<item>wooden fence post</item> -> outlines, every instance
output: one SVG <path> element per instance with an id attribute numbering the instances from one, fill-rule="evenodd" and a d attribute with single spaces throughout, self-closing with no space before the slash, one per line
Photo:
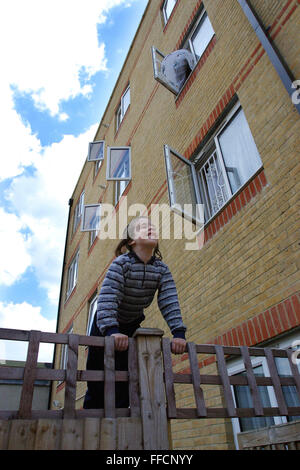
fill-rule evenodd
<path id="1" fill-rule="evenodd" d="M 162 330 L 154 328 L 138 328 L 134 335 L 137 341 L 138 362 L 141 405 L 141 411 L 143 438 L 143 448 L 146 450 L 167 450 L 171 448 L 169 440 L 168 426 L 166 408 L 166 401 L 164 383 L 162 356 L 161 337 L 164 333 Z"/>

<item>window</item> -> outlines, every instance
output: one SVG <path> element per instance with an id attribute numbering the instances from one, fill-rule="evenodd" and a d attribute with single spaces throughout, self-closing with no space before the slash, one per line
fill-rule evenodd
<path id="1" fill-rule="evenodd" d="M 130 104 L 130 87 L 129 85 L 121 98 L 121 101 L 116 113 L 116 130 L 118 130 L 123 119 L 128 108 Z"/>
<path id="2" fill-rule="evenodd" d="M 89 249 L 92 246 L 99 233 L 99 230 L 92 230 L 91 232 L 90 230 L 89 245 Z"/>
<path id="3" fill-rule="evenodd" d="M 163 13 L 164 23 L 166 25 L 169 19 L 177 1 L 178 0 L 165 0 L 163 4 L 162 13 Z"/>
<path id="4" fill-rule="evenodd" d="M 237 104 L 229 114 L 221 126 L 205 147 L 196 157 L 193 162 L 186 159 L 168 146 L 165 146 L 165 155 L 169 197 L 171 209 L 185 216 L 190 216 L 180 209 L 184 204 L 202 204 L 204 208 L 204 223 L 208 222 L 228 201 L 262 166 L 262 162 L 242 108 Z"/>
<path id="5" fill-rule="evenodd" d="M 101 205 L 99 204 L 90 204 L 84 206 L 82 221 L 81 227 L 81 231 L 95 231 L 99 230 L 100 224 L 101 209 Z"/>
<path id="6" fill-rule="evenodd" d="M 102 165 L 103 161 L 104 160 L 98 160 L 95 162 L 94 175 L 95 176 L 96 176 Z"/>
<path id="7" fill-rule="evenodd" d="M 74 215 L 73 229 L 73 233 L 75 233 L 76 230 L 81 219 L 83 209 L 84 199 L 84 190 L 81 194 L 77 204 L 75 208 Z"/>
<path id="8" fill-rule="evenodd" d="M 60 365 L 60 369 L 66 370 L 67 366 L 68 358 L 68 344 L 62 344 L 61 350 Z M 70 329 L 65 333 L 67 334 L 72 334 L 73 332 L 73 324 Z M 62 383 L 62 381 L 59 381 L 58 384 Z"/>
<path id="9" fill-rule="evenodd" d="M 94 161 L 98 162 L 103 160 L 104 158 L 104 151 L 105 141 L 95 141 L 89 143 L 88 158 L 87 158 L 90 162 Z"/>
<path id="10" fill-rule="evenodd" d="M 193 27 L 187 38 L 184 43 L 183 48 L 187 49 L 193 54 L 196 64 L 205 51 L 208 45 L 215 33 L 212 26 L 207 13 L 203 11 Z"/>
<path id="11" fill-rule="evenodd" d="M 208 16 L 204 9 L 202 9 L 193 26 L 191 27 L 178 51 L 174 51 L 166 55 L 152 45 L 152 56 L 154 76 L 155 79 L 177 96 L 193 70 L 205 51 L 215 33 Z"/>
<path id="12" fill-rule="evenodd" d="M 296 416 L 288 417 L 281 416 L 275 417 L 233 418 L 232 423 L 236 447 L 238 448 L 237 433 L 258 429 L 264 427 L 280 424 L 298 419 L 300 419 L 300 416 Z M 233 385 L 232 389 L 235 405 L 239 407 L 251 408 L 253 405 L 249 387 L 247 386 Z M 262 407 L 274 407 L 278 406 L 273 388 L 269 386 L 258 386 Z M 269 377 L 270 375 L 266 359 L 265 357 L 252 357 L 251 362 L 255 376 Z M 282 389 L 287 406 L 294 407 L 300 405 L 296 387 L 292 385 L 288 386 L 284 385 Z M 275 357 L 275 362 L 279 376 L 284 377 L 292 376 L 288 359 L 284 358 Z M 229 361 L 227 365 L 229 375 L 245 375 L 245 369 L 244 365 L 240 359 Z M 276 344 L 268 345 L 268 347 L 288 348 L 292 346 L 293 341 L 300 339 L 300 334 L 298 333 L 281 341 Z M 300 372 L 300 363 L 298 367 Z"/>
<path id="13" fill-rule="evenodd" d="M 67 290 L 66 297 L 68 298 L 71 293 L 76 285 L 77 282 L 78 268 L 79 251 L 77 251 L 77 252 L 70 264 L 68 271 L 67 284 Z"/>
<path id="14" fill-rule="evenodd" d="M 110 147 L 108 150 L 107 173 L 106 178 L 107 180 L 118 181 L 122 181 L 127 180 L 128 182 L 131 178 L 131 156 L 130 147 Z"/>
<path id="15" fill-rule="evenodd" d="M 108 147 L 107 170 L 106 180 L 115 181 L 114 202 L 116 205 L 128 184 L 131 179 L 131 151 L 130 147 Z"/>
<path id="16" fill-rule="evenodd" d="M 87 324 L 86 335 L 90 335 L 92 325 L 97 308 L 97 301 L 98 297 L 96 293 L 95 295 L 90 302 L 89 307 L 89 311 Z"/>

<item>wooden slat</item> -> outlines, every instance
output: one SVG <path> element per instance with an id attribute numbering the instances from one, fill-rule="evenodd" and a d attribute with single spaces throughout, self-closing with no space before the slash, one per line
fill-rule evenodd
<path id="1" fill-rule="evenodd" d="M 215 375 L 201 374 L 201 380 L 202 384 L 211 385 L 222 385 L 222 381 L 219 375 Z M 190 374 L 174 373 L 174 383 L 188 384 L 192 384 L 192 375 Z M 248 385 L 248 380 L 247 376 L 237 375 L 229 376 L 230 385 Z M 257 385 L 262 386 L 271 386 L 273 385 L 271 377 L 258 377 L 257 375 L 256 379 Z M 295 381 L 293 377 L 279 377 L 281 385 L 289 386 L 290 385 L 295 385 Z"/>
<path id="2" fill-rule="evenodd" d="M 116 414 L 115 403 L 115 364 L 114 341 L 114 337 L 110 336 L 105 336 L 104 361 L 104 372 L 105 376 L 104 389 L 104 410 L 106 418 L 115 418 Z"/>
<path id="3" fill-rule="evenodd" d="M 65 399 L 64 408 L 64 418 L 70 419 L 75 417 L 76 390 L 77 369 L 78 359 L 78 335 L 69 334 L 68 343 L 68 355 L 66 375 Z"/>
<path id="4" fill-rule="evenodd" d="M 23 419 L 30 418 L 31 416 L 32 403 L 34 390 L 34 385 L 36 373 L 37 364 L 41 332 L 32 330 L 29 335 L 29 342 L 26 362 L 24 370 L 24 375 L 21 395 L 18 416 Z"/>
<path id="5" fill-rule="evenodd" d="M 158 450 L 169 449 L 168 431 L 166 410 L 165 401 L 165 392 L 163 382 L 163 367 L 162 363 L 160 338 L 156 336 L 144 336 L 142 335 L 137 337 L 137 342 L 139 366 L 139 378 L 141 397 L 141 413 L 143 430 L 144 450 Z"/>
<path id="6" fill-rule="evenodd" d="M 274 358 L 272 352 L 269 348 L 265 348 L 265 353 L 269 370 L 271 377 L 278 406 L 281 415 L 285 416 L 288 415 L 287 405 L 286 405 L 280 382 L 277 369 Z"/>
<path id="7" fill-rule="evenodd" d="M 9 437 L 10 427 L 11 422 L 7 420 L 0 420 L 0 450 L 6 450 L 8 446 L 8 441 Z"/>
<path id="8" fill-rule="evenodd" d="M 251 395 L 252 396 L 253 404 L 254 409 L 257 416 L 263 416 L 263 408 L 261 400 L 259 393 L 258 387 L 256 382 L 256 378 L 254 374 L 248 349 L 246 346 L 241 346 L 241 351 L 244 363 L 246 370 L 247 377 Z"/>
<path id="9" fill-rule="evenodd" d="M 36 450 L 59 450 L 60 446 L 61 429 L 62 425 L 62 420 L 52 419 L 39 419 L 37 423 L 37 427 L 34 448 Z"/>
<path id="10" fill-rule="evenodd" d="M 207 413 L 203 391 L 201 387 L 201 379 L 199 369 L 195 344 L 192 342 L 188 342 L 187 345 L 189 357 L 191 372 L 194 391 L 195 401 L 196 404 L 198 417 L 206 417 Z"/>
<path id="11" fill-rule="evenodd" d="M 215 353 L 216 351 L 218 369 L 222 382 L 224 393 L 225 400 L 228 412 L 230 417 L 236 417 L 236 411 L 233 400 L 230 383 L 224 356 L 223 347 L 219 345 L 215 345 Z"/>
<path id="12" fill-rule="evenodd" d="M 103 418 L 101 421 L 101 427 L 100 446 L 100 450 L 116 450 L 117 448 L 117 421 L 116 419 L 108 418 Z"/>
<path id="13" fill-rule="evenodd" d="M 227 418 L 232 416 L 228 412 L 227 408 L 213 408 L 207 407 L 207 418 Z M 177 419 L 197 419 L 197 408 L 177 408 Z M 236 408 L 236 417 L 241 418 L 251 417 L 255 417 L 255 412 L 253 408 Z M 263 412 L 265 417 L 279 416 L 279 407 L 269 407 L 267 408 L 263 408 Z M 300 415 L 300 407 L 288 407 L 289 416 L 296 416 Z"/>
<path id="14" fill-rule="evenodd" d="M 215 344 L 201 344 L 200 345 L 196 345 L 196 349 L 197 353 L 210 354 L 215 354 Z M 241 354 L 239 346 L 223 346 L 225 356 L 226 355 L 233 355 L 240 356 Z M 264 349 L 259 347 L 249 347 L 249 356 L 265 357 Z M 286 350 L 282 349 L 274 348 L 272 350 L 274 357 L 281 357 L 286 358 L 287 354 Z"/>
<path id="15" fill-rule="evenodd" d="M 167 410 L 169 419 L 177 417 L 176 406 L 176 401 L 174 383 L 174 376 L 172 366 L 171 343 L 169 338 L 163 338 L 162 341 L 163 360 L 164 366 L 164 374 L 166 394 L 167 404 Z"/>
<path id="16" fill-rule="evenodd" d="M 22 419 L 18 419 L 11 422 L 10 432 L 8 444 L 8 450 L 34 450 L 35 439 L 37 427 L 37 421 L 33 420 Z"/>
<path id="17" fill-rule="evenodd" d="M 117 418 L 117 450 L 143 450 L 142 427 L 141 418 L 137 417 L 132 417 L 128 418 Z"/>
<path id="18" fill-rule="evenodd" d="M 129 338 L 128 357 L 128 369 L 129 391 L 129 395 L 130 413 L 132 417 L 138 417 L 141 415 L 140 406 L 139 388 L 138 377 L 138 365 L 137 356 L 136 343 L 133 338 Z"/>
<path id="19" fill-rule="evenodd" d="M 99 450 L 100 448 L 100 436 L 101 420 L 98 418 L 85 418 L 84 420 L 83 433 L 83 449 L 86 450 Z"/>
<path id="20" fill-rule="evenodd" d="M 83 420 L 73 419 L 63 419 L 62 423 L 61 438 L 61 450 L 82 450 L 83 442 Z"/>
<path id="21" fill-rule="evenodd" d="M 0 328 L 0 339 L 7 340 L 25 341 L 29 341 L 29 337 L 30 331 L 26 330 L 9 329 L 5 328 Z"/>
<path id="22" fill-rule="evenodd" d="M 274 425 L 266 428 L 257 429 L 252 431 L 248 431 L 238 434 L 239 448 L 259 447 L 259 448 L 267 446 L 281 446 L 281 449 L 288 444 L 290 448 L 291 447 L 296 448 L 295 443 L 300 440 L 300 422 L 291 422 L 278 425 Z"/>
<path id="23" fill-rule="evenodd" d="M 75 414 L 76 418 L 104 418 L 104 409 L 78 409 Z M 130 415 L 130 409 L 128 408 L 117 408 L 116 411 L 116 417 L 129 417 Z"/>

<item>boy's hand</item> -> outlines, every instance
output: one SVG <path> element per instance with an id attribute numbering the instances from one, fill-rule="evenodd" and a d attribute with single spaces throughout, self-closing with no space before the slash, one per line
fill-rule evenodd
<path id="1" fill-rule="evenodd" d="M 173 338 L 171 344 L 171 349 L 172 353 L 177 354 L 182 354 L 185 352 L 186 346 L 186 340 L 185 340 L 181 338 Z"/>
<path id="2" fill-rule="evenodd" d="M 120 333 L 115 333 L 110 336 L 113 336 L 115 339 L 115 349 L 118 351 L 124 351 L 128 349 L 128 336 L 125 335 Z"/>

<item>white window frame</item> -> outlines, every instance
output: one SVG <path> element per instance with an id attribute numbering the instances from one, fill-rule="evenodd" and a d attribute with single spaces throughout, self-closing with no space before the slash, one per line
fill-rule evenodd
<path id="1" fill-rule="evenodd" d="M 188 49 L 192 53 L 194 57 L 195 63 L 196 64 L 199 62 L 205 51 L 210 42 L 215 34 L 215 31 L 212 35 L 207 42 L 207 43 L 201 56 L 198 57 L 195 52 L 194 46 L 192 40 L 192 38 L 196 30 L 201 22 L 204 21 L 204 18 L 206 15 L 210 22 L 209 16 L 204 8 L 203 10 L 200 14 L 188 36 L 185 41 L 182 47 L 184 49 Z"/>
<path id="2" fill-rule="evenodd" d="M 77 283 L 78 275 L 78 269 L 79 253 L 79 249 L 71 261 L 71 262 L 68 269 L 67 284 L 66 298 L 68 299 L 68 298 L 74 289 Z"/>
<path id="3" fill-rule="evenodd" d="M 239 187 L 234 193 L 232 193 L 224 163 L 221 150 L 218 141 L 218 136 L 242 108 L 239 102 L 237 103 L 228 114 L 209 141 L 193 161 L 187 160 L 168 145 L 164 145 L 165 160 L 166 166 L 170 205 L 172 210 L 176 211 L 176 201 L 174 197 L 175 192 L 173 185 L 172 170 L 170 162 L 170 152 L 172 153 L 194 169 L 192 172 L 196 171 L 197 179 L 196 183 L 193 175 L 193 180 L 197 204 L 204 204 L 204 212 L 206 216 L 204 223 L 205 226 L 210 222 L 235 195 L 238 192 L 244 187 L 253 176 L 252 174 L 246 182 Z M 218 159 L 224 180 L 225 188 L 228 193 L 228 197 L 218 209 L 216 212 L 211 213 L 205 192 L 203 188 L 203 182 L 201 179 L 200 171 L 215 151 L 216 151 Z M 261 165 L 257 170 L 258 173 L 263 167 L 262 163 Z M 215 150 L 210 150 L 213 145 Z M 203 164 L 199 165 L 199 164 L 203 159 Z M 200 198 L 203 193 L 203 200 Z"/>
<path id="4" fill-rule="evenodd" d="M 166 79 L 166 77 L 162 74 L 160 70 L 161 68 L 161 63 L 163 59 L 167 56 L 154 46 L 152 46 L 151 49 L 153 68 L 154 79 L 166 87 L 166 88 L 177 96 L 178 95 L 180 90 L 179 87 L 172 86 Z"/>
<path id="5" fill-rule="evenodd" d="M 162 9 L 163 16 L 164 22 L 165 27 L 168 22 L 170 18 L 175 7 L 177 2 L 177 0 L 176 0 L 172 9 L 168 17 L 167 12 L 167 4 L 169 0 L 165 0 Z"/>
<path id="6" fill-rule="evenodd" d="M 81 231 L 84 232 L 88 232 L 99 231 L 100 227 L 101 213 L 101 204 L 97 204 L 99 203 L 95 204 L 90 204 L 84 205 L 83 212 L 81 220 Z M 98 218 L 99 216 L 98 224 L 96 228 L 85 228 L 85 218 L 86 210 L 91 207 L 94 207 L 98 209 L 97 214 Z"/>
<path id="7" fill-rule="evenodd" d="M 85 195 L 84 191 L 83 191 L 80 196 L 78 201 L 75 207 L 74 214 L 73 229 L 73 233 L 75 233 L 81 219 L 82 214 L 83 210 L 84 202 L 84 195 Z"/>
<path id="8" fill-rule="evenodd" d="M 203 223 L 201 216 L 199 219 L 193 219 L 189 213 L 185 212 L 184 208 L 176 202 L 176 192 L 174 183 L 173 178 L 174 173 L 171 160 L 171 153 L 176 156 L 182 161 L 189 166 L 191 172 L 191 176 L 195 193 L 196 204 L 201 204 L 200 192 L 199 191 L 196 172 L 195 168 L 192 162 L 191 162 L 185 158 L 173 149 L 167 145 L 164 146 L 165 158 L 166 170 L 167 174 L 168 190 L 170 206 L 171 210 L 176 213 L 187 218 L 189 220 L 193 222 L 197 222 L 201 227 Z"/>
<path id="9" fill-rule="evenodd" d="M 68 356 L 68 344 L 62 344 L 61 346 L 60 365 L 60 369 L 66 370 L 67 366 Z M 74 329 L 73 328 L 73 324 L 68 331 L 67 330 L 66 334 L 72 334 Z M 60 380 L 62 381 L 58 381 L 58 385 L 64 382 L 64 381 Z"/>
<path id="10" fill-rule="evenodd" d="M 107 166 L 106 179 L 109 181 L 130 181 L 131 179 L 131 147 L 129 146 L 120 146 L 116 147 L 108 147 L 107 150 Z M 129 173 L 128 177 L 111 177 L 109 174 L 110 165 L 111 157 L 111 151 L 113 151 L 114 150 L 128 150 L 129 152 Z"/>
<path id="11" fill-rule="evenodd" d="M 89 311 L 88 315 L 86 331 L 86 335 L 89 336 L 90 334 L 91 329 L 93 320 L 97 310 L 97 304 L 98 294 L 96 293 L 93 297 L 89 303 Z"/>
<path id="12" fill-rule="evenodd" d="M 130 91 L 130 86 L 129 84 L 122 96 L 116 114 L 116 130 L 117 132 L 119 128 L 130 105 L 131 100 Z M 127 94 L 128 92 L 129 94 L 129 102 L 127 106 L 125 108 L 125 98 Z"/>
<path id="13" fill-rule="evenodd" d="M 285 338 L 276 340 L 269 344 L 268 343 L 268 347 L 275 348 L 286 349 L 290 347 L 294 341 L 300 341 L 300 331 L 292 334 L 285 337 Z M 243 363 L 243 359 L 241 357 L 227 361 L 227 367 L 228 375 L 231 376 L 239 374 L 246 371 L 245 367 Z M 252 367 L 262 366 L 264 373 L 265 377 L 271 377 L 267 363 L 266 357 L 252 357 L 251 360 Z M 236 449 L 239 449 L 237 437 L 237 434 L 241 432 L 239 418 L 231 418 Z M 274 391 L 273 386 L 266 386 L 269 396 L 271 407 L 278 407 L 278 405 Z M 287 422 L 287 418 L 284 416 L 274 416 L 274 425 L 282 424 Z M 231 385 L 231 389 L 235 407 L 236 407 L 236 400 L 234 391 L 234 387 L 235 386 Z"/>
<path id="14" fill-rule="evenodd" d="M 98 163 L 104 160 L 105 148 L 105 141 L 103 140 L 98 140 L 96 141 L 90 142 L 89 145 L 87 160 L 90 162 L 96 162 Z M 101 144 L 101 143 L 103 144 L 103 148 L 102 157 L 100 158 L 92 158 L 91 156 L 91 152 L 93 145 L 97 144 Z"/>

